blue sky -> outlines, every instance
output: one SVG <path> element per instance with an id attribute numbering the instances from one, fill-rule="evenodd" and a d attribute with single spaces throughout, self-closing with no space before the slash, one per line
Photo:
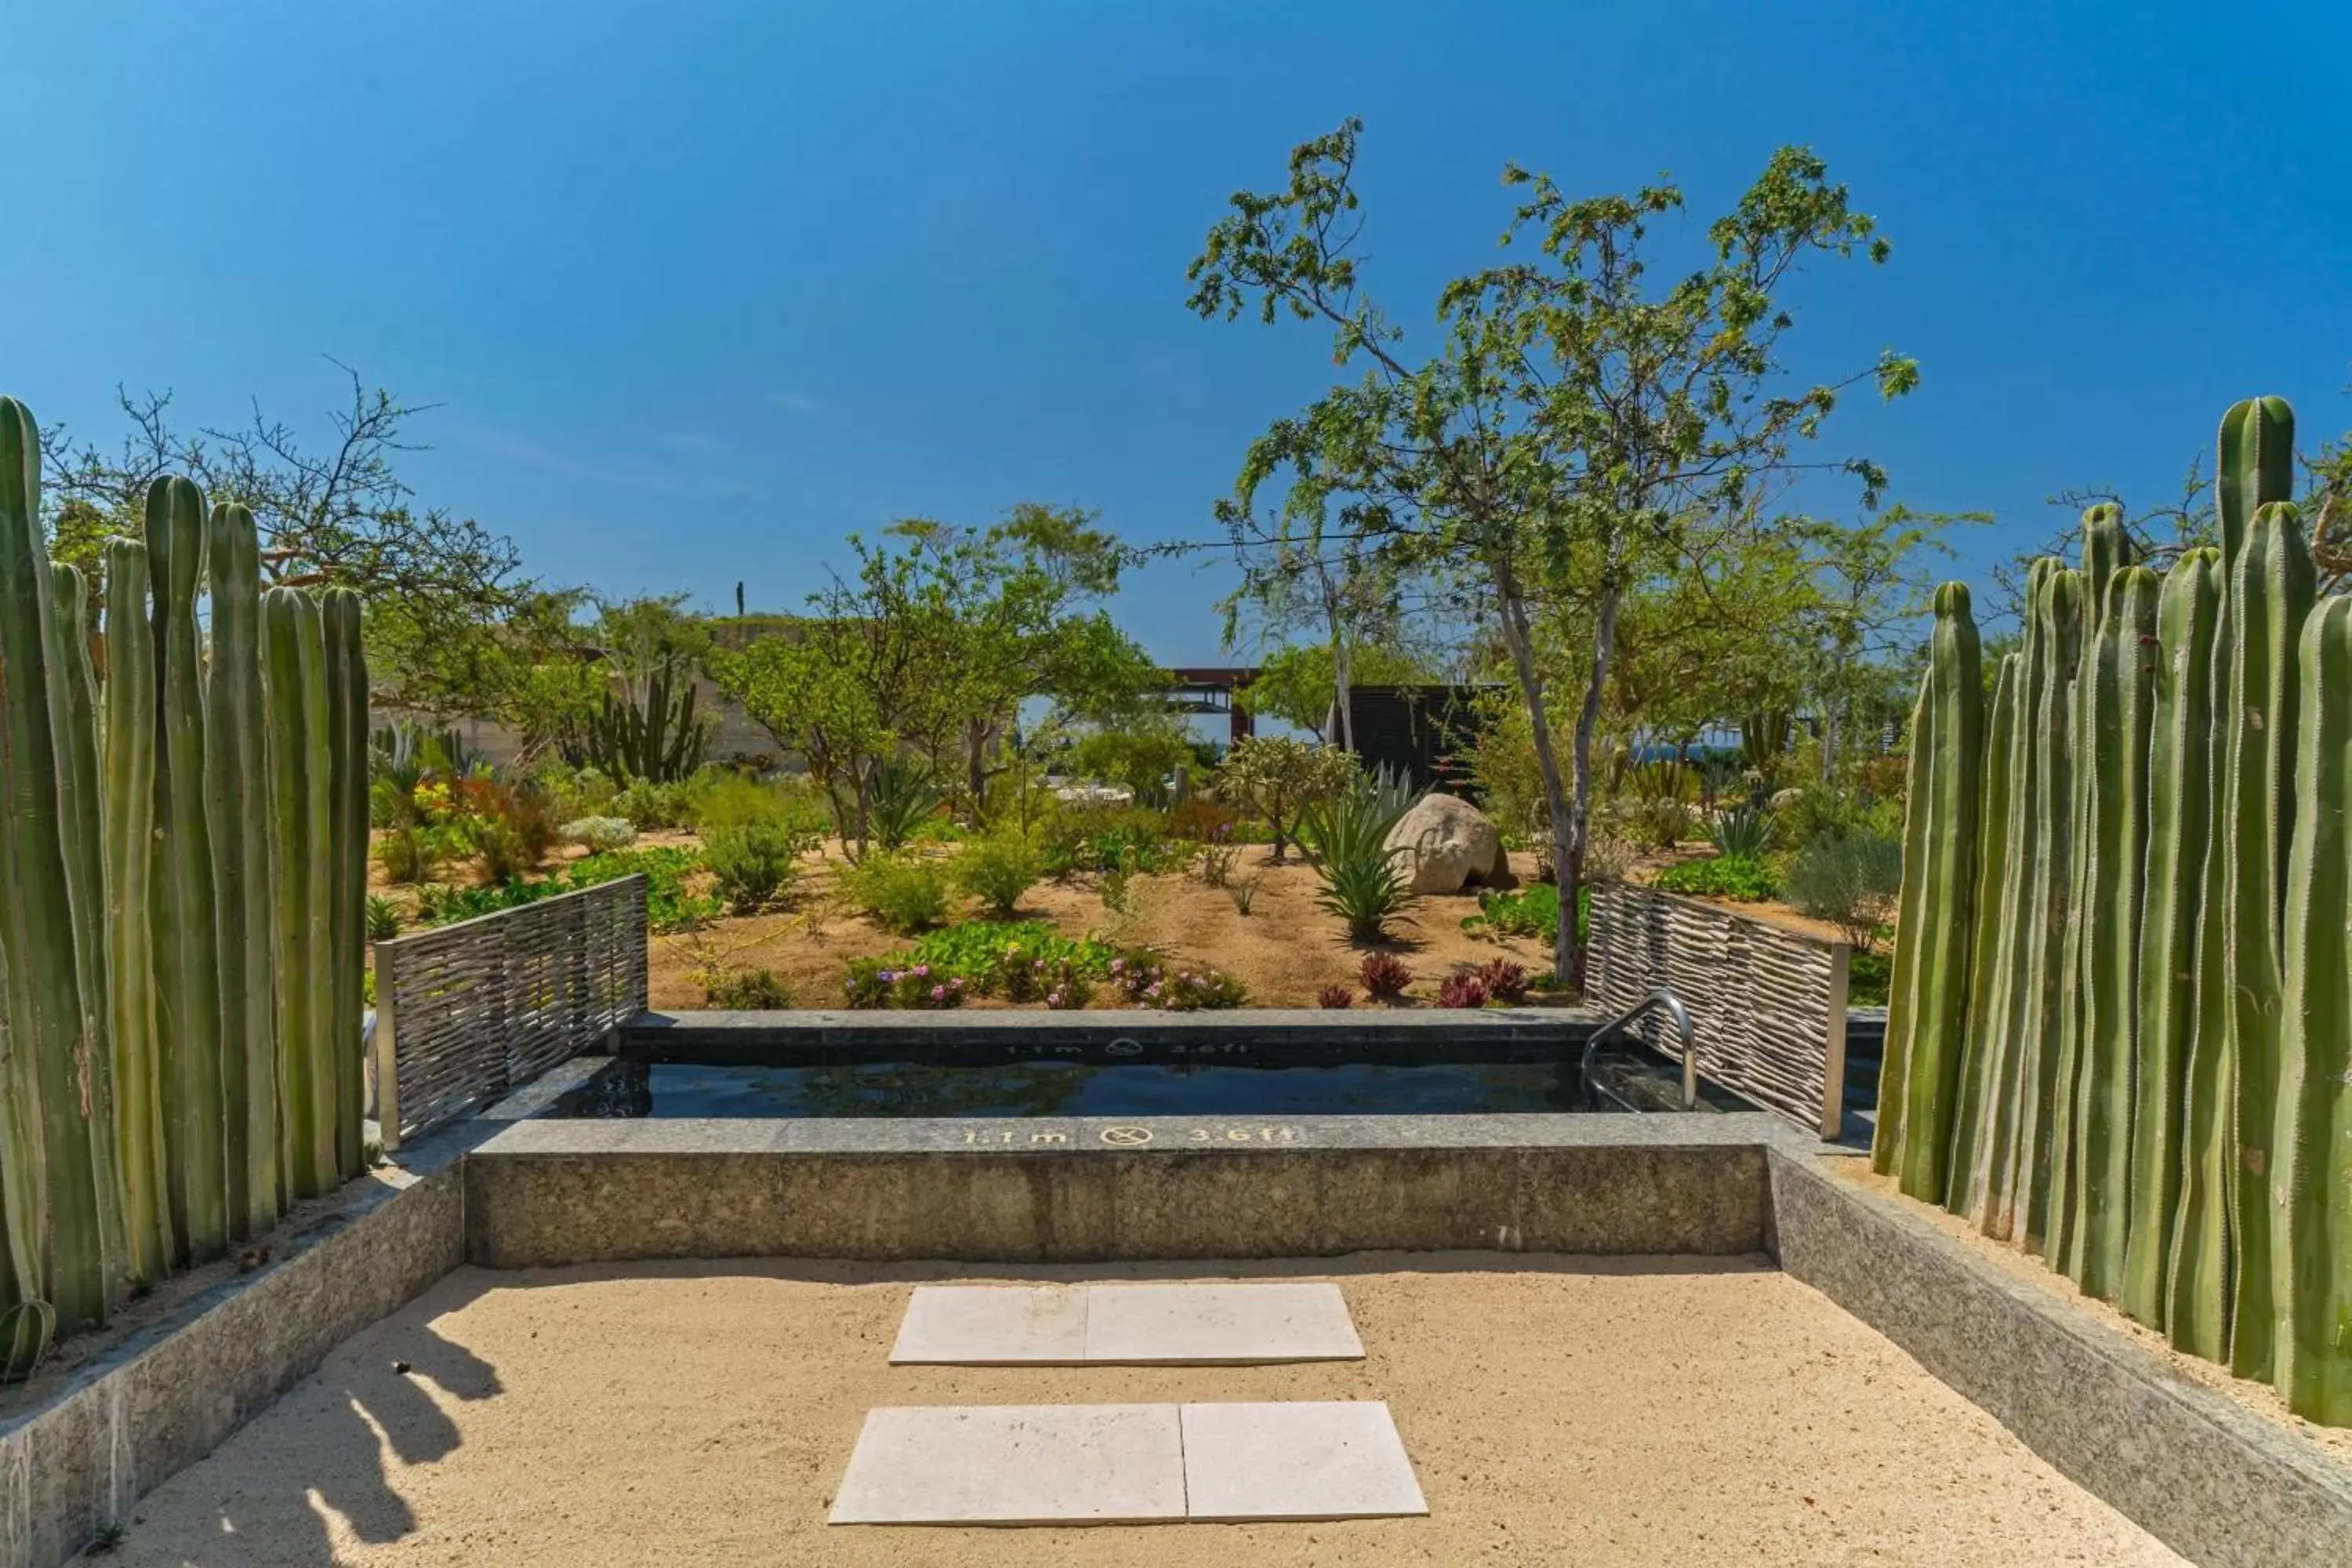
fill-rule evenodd
<path id="1" fill-rule="evenodd" d="M 516 536 L 533 573 L 614 593 L 683 588 L 717 607 L 743 578 L 755 605 L 795 606 L 846 533 L 913 513 L 983 522 L 1021 499 L 1087 504 L 1133 539 L 1203 539 L 1249 437 L 1328 382 L 1327 338 L 1314 329 L 1202 324 L 1184 310 L 1184 268 L 1232 189 L 1278 185 L 1291 144 L 1362 114 L 1370 284 L 1401 319 L 1423 322 L 1441 280 L 1485 263 L 1508 209 L 1496 175 L 1507 158 L 1549 171 L 1574 193 L 1622 189 L 1670 170 L 1705 216 L 1729 204 L 1778 143 L 1811 144 L 1896 244 L 1891 265 L 1811 279 L 1790 356 L 1801 374 L 1843 373 L 1892 345 L 1921 359 L 1922 390 L 1889 409 L 1852 404 L 1827 445 L 1878 458 L 1913 506 L 1995 511 L 2000 528 L 1965 540 L 1969 567 L 2040 538 L 2056 520 L 2042 498 L 2071 485 L 2168 496 L 2230 399 L 2260 390 L 2290 396 L 2312 436 L 2352 429 L 2352 157 L 2339 64 L 2352 50 L 2352 6 L 2021 4 L 1318 5 L 457 3 L 6 4 L 0 126 L 15 151 L 0 265 L 0 385 L 81 435 L 109 434 L 112 385 L 173 389 L 184 419 L 234 423 L 251 398 L 310 423 L 341 393 L 328 353 L 413 399 L 439 402 L 404 472 L 420 495 Z M 1122 595 L 1121 617 L 1171 663 L 1216 659 L 1221 565 L 1158 565 Z"/>

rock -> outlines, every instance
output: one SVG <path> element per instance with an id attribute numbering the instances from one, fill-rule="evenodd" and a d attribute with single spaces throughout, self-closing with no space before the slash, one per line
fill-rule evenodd
<path id="1" fill-rule="evenodd" d="M 1496 876 L 1498 867 L 1507 876 L 1507 865 L 1495 825 L 1474 806 L 1455 796 L 1433 793 L 1423 798 L 1391 830 L 1385 843 L 1391 849 L 1406 849 L 1413 859 L 1412 891 L 1417 894 L 1456 892 L 1469 881 L 1485 881 Z"/>

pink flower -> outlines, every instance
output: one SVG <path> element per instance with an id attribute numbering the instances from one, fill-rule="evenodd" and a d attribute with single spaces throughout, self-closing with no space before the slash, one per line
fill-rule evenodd
<path id="1" fill-rule="evenodd" d="M 930 994 L 932 1000 L 937 1001 L 944 999 L 947 994 L 946 986 L 936 985 L 931 988 Z"/>
<path id="2" fill-rule="evenodd" d="M 1049 993 L 1046 998 L 1047 1005 L 1051 1007 L 1056 1007 L 1060 1005 L 1061 1000 L 1061 993 L 1057 990 Z"/>
<path id="3" fill-rule="evenodd" d="M 1120 958 L 1114 958 L 1111 962 L 1109 967 L 1111 973 L 1121 973 L 1126 968 L 1125 960 Z"/>
<path id="4" fill-rule="evenodd" d="M 1154 982 L 1146 988 L 1146 994 L 1157 998 L 1161 994 L 1162 986 L 1160 983 Z"/>
<path id="5" fill-rule="evenodd" d="M 929 972 L 928 964 L 919 964 L 911 973 L 919 978 L 928 978 Z"/>

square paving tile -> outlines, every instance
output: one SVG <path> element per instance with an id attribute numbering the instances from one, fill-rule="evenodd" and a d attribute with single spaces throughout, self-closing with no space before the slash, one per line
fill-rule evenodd
<path id="1" fill-rule="evenodd" d="M 1383 1402 L 1187 1404 L 1181 1407 L 1188 1517 L 1196 1521 L 1228 1522 L 1289 1520 L 1327 1520 L 1424 1515 L 1429 1511 L 1387 1406 Z"/>
<path id="2" fill-rule="evenodd" d="M 1248 1364 L 1362 1358 L 1364 1350 L 1338 1286 L 1328 1283 L 1234 1283 L 1118 1286 L 1098 1285 L 1089 1289 L 1084 1355 L 1088 1363 L 1153 1364 Z"/>
<path id="3" fill-rule="evenodd" d="M 1086 1287 L 997 1288 L 993 1287 L 920 1286 L 914 1290 L 889 1359 L 895 1364 L 1081 1364 L 1086 1358 L 1087 1293 Z"/>
<path id="4" fill-rule="evenodd" d="M 1182 1520 L 1187 1510 L 1179 1409 L 1167 1404 L 1054 1406 L 887 1407 L 869 1411 L 829 1517 L 832 1524 L 967 1524 L 1129 1523 Z"/>

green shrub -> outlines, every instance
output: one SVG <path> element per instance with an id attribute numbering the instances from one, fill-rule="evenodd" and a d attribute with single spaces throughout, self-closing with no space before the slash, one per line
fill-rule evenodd
<path id="1" fill-rule="evenodd" d="M 366 898 L 365 913 L 367 937 L 370 942 L 383 942 L 398 938 L 403 921 L 395 905 L 382 896 L 370 894 Z"/>
<path id="2" fill-rule="evenodd" d="M 702 861 L 692 850 L 676 847 L 621 850 L 588 856 L 571 864 L 552 888 L 555 892 L 581 889 L 633 874 L 643 874 L 647 879 L 647 910 L 649 926 L 656 932 L 675 931 L 716 916 L 723 910 L 722 901 L 714 896 L 692 893 L 686 888 L 686 879 L 702 869 Z"/>
<path id="3" fill-rule="evenodd" d="M 1790 903 L 1804 915 L 1835 924 L 1859 952 L 1869 952 L 1892 914 L 1900 890 L 1902 858 L 1900 843 L 1893 837 L 1857 828 L 1845 833 L 1819 837 L 1803 846 L 1792 858 L 1785 874 L 1785 892 Z"/>
<path id="4" fill-rule="evenodd" d="M 1328 798 L 1307 801 L 1301 808 L 1297 841 L 1311 858 L 1321 887 L 1318 905 L 1345 920 L 1351 938 L 1372 942 L 1385 937 L 1387 923 L 1412 902 L 1411 849 L 1387 846 L 1388 836 L 1420 797 L 1401 773 L 1385 770 L 1376 778 L 1359 778 Z"/>
<path id="5" fill-rule="evenodd" d="M 815 847 L 814 841 L 773 817 L 761 817 L 709 831 L 705 837 L 705 856 L 719 893 L 735 914 L 750 914 L 765 909 L 788 893 L 799 872 L 799 857 Z"/>
<path id="6" fill-rule="evenodd" d="M 1891 981 L 1891 957 L 1883 952 L 1856 951 L 1850 954 L 1848 1003 L 1857 1005 L 1885 1005 L 1888 1002 Z"/>
<path id="7" fill-rule="evenodd" d="M 1616 826 L 1640 847 L 1653 850 L 1671 850 L 1692 836 L 1695 822 L 1693 809 L 1682 800 L 1666 796 L 1643 796 L 1623 806 L 1617 815 Z"/>
<path id="8" fill-rule="evenodd" d="M 935 972 L 925 964 L 894 968 L 891 959 L 855 958 L 848 961 L 845 989 L 849 1006 L 859 1009 L 887 1008 L 939 1010 L 962 1006 L 971 989 L 962 978 Z"/>
<path id="9" fill-rule="evenodd" d="M 868 796 L 867 828 L 875 843 L 886 852 L 897 852 L 914 837 L 921 822 L 934 813 L 941 797 L 924 769 L 915 762 L 900 759 L 885 763 L 875 770 Z"/>
<path id="10" fill-rule="evenodd" d="M 1234 977 L 1207 967 L 1181 965 L 1145 951 L 1135 949 L 1111 961 L 1111 980 L 1129 1001 L 1139 1006 L 1166 1011 L 1221 1010 L 1244 1006 L 1248 999 L 1245 985 Z"/>
<path id="11" fill-rule="evenodd" d="M 1778 885 L 1770 868 L 1759 857 L 1726 854 L 1675 865 L 1659 872 L 1653 884 L 1661 890 L 1692 896 L 1752 902 L 1769 900 L 1778 895 Z"/>
<path id="12" fill-rule="evenodd" d="M 1776 823 L 1770 811 L 1751 805 L 1742 805 L 1717 813 L 1707 824 L 1707 836 L 1721 857 L 1759 859 L 1771 846 Z"/>
<path id="13" fill-rule="evenodd" d="M 1464 919 L 1463 929 L 1473 933 L 1535 937 L 1552 942 L 1558 937 L 1559 914 L 1559 891 L 1556 884 L 1538 882 L 1516 889 L 1490 889 L 1479 893 L 1480 914 Z"/>
<path id="14" fill-rule="evenodd" d="M 610 804 L 613 814 L 624 817 L 640 831 L 675 828 L 685 825 L 688 784 L 685 782 L 659 784 L 637 778 L 617 792 Z"/>
<path id="15" fill-rule="evenodd" d="M 889 931 L 908 934 L 940 922 L 947 911 L 948 891 L 943 873 L 938 864 L 918 857 L 874 851 L 843 870 L 838 880 L 850 903 Z"/>
<path id="16" fill-rule="evenodd" d="M 435 858 L 428 831 L 414 826 L 394 827 L 374 845 L 373 853 L 390 880 L 397 884 L 413 884 L 424 882 L 430 875 Z"/>
<path id="17" fill-rule="evenodd" d="M 1149 874 L 1174 868 L 1189 858 L 1190 847 L 1172 838 L 1166 816 L 1148 808 L 1130 806 L 1066 806 L 1050 815 L 1042 826 L 1039 839 L 1044 874 L 1062 882 L 1076 875 L 1099 875 L 1115 870 Z"/>
<path id="18" fill-rule="evenodd" d="M 614 816 L 590 816 L 568 822 L 562 827 L 562 837 L 568 841 L 583 846 L 593 853 L 608 852 L 630 847 L 636 839 L 636 829 L 626 818 Z"/>
<path id="19" fill-rule="evenodd" d="M 758 967 L 726 968 L 704 981 L 705 1006 L 727 1011 L 756 1011 L 793 1009 L 797 1005 L 788 983 L 770 970 Z"/>
<path id="20" fill-rule="evenodd" d="M 1026 837 L 1012 831 L 1000 831 L 967 843 L 953 863 L 952 875 L 957 889 L 982 900 L 992 914 L 1009 915 L 1043 874 L 1043 857 Z"/>
<path id="21" fill-rule="evenodd" d="M 1062 977 L 1074 974 L 1090 983 L 1107 977 L 1117 950 L 1100 941 L 1066 937 L 1045 921 L 968 921 L 923 932 L 906 951 L 884 956 L 877 963 L 895 971 L 921 967 L 929 974 L 958 978 L 975 994 L 1002 994 L 1018 1003 L 1044 999 Z"/>

